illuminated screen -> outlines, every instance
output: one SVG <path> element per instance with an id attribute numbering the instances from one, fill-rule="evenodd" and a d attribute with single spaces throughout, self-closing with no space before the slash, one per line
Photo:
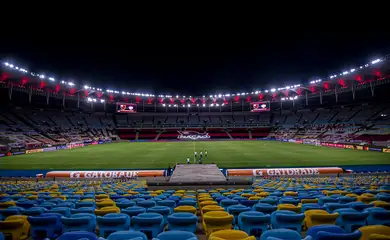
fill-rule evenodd
<path id="1" fill-rule="evenodd" d="M 126 113 L 136 113 L 137 111 L 137 106 L 136 104 L 126 103 L 117 103 L 117 112 Z"/>
<path id="2" fill-rule="evenodd" d="M 270 102 L 252 102 L 251 105 L 251 112 L 261 112 L 270 111 Z"/>

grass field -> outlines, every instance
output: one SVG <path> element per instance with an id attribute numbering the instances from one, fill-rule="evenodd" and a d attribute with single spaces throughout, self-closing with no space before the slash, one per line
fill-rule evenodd
<path id="1" fill-rule="evenodd" d="M 126 142 L 91 146 L 75 149 L 15 156 L 0 158 L 0 169 L 19 170 L 29 170 L 38 169 L 42 170 L 59 169 L 78 169 L 82 170 L 93 169 L 148 169 L 165 168 L 170 164 L 185 163 L 187 156 L 193 161 L 193 152 L 208 151 L 208 158 L 204 159 L 203 163 L 216 163 L 221 168 L 268 167 L 315 166 L 371 165 L 380 164 L 390 164 L 390 154 L 374 152 L 331 148 L 280 142 L 262 141 L 205 141 L 201 142 Z"/>

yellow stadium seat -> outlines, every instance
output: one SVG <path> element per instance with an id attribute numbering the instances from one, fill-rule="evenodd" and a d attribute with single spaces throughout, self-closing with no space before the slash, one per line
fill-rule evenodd
<path id="1" fill-rule="evenodd" d="M 257 196 L 253 196 L 248 199 L 250 200 L 259 200 L 263 198 Z"/>
<path id="2" fill-rule="evenodd" d="M 120 213 L 120 209 L 118 207 L 114 207 L 110 206 L 112 207 L 102 207 L 104 208 L 94 210 L 95 214 L 95 215 L 99 216 L 103 216 L 109 213 Z"/>
<path id="3" fill-rule="evenodd" d="M 30 228 L 30 224 L 27 220 L 27 216 L 19 215 L 12 215 L 14 216 L 10 216 L 4 221 L 0 221 L 0 232 L 2 232 L 5 236 L 10 235 L 12 240 L 14 240 L 27 239 Z"/>
<path id="4" fill-rule="evenodd" d="M 390 240 L 390 235 L 377 234 L 373 234 L 369 236 L 369 239 L 372 240 Z"/>
<path id="5" fill-rule="evenodd" d="M 301 205 L 296 206 L 292 204 L 280 204 L 277 206 L 277 210 L 287 210 L 292 211 L 297 213 L 301 213 Z"/>
<path id="6" fill-rule="evenodd" d="M 369 240 L 374 239 L 376 238 L 371 238 L 371 236 L 373 237 L 377 237 L 374 235 L 381 235 L 390 236 L 390 227 L 381 225 L 370 225 L 372 226 L 368 226 L 360 227 L 359 230 L 362 234 L 360 240 Z M 375 236 L 372 236 L 373 235 Z"/>
<path id="7" fill-rule="evenodd" d="M 0 202 L 0 209 L 5 209 L 12 206 L 16 206 L 16 203 L 13 201 L 10 201 L 6 202 Z"/>
<path id="8" fill-rule="evenodd" d="M 208 236 L 212 233 L 221 230 L 229 230 L 233 228 L 232 224 L 234 217 L 228 213 L 223 211 L 213 211 L 203 214 L 203 218 L 202 222 L 203 228 L 207 236 Z"/>
<path id="9" fill-rule="evenodd" d="M 363 194 L 358 197 L 357 196 L 357 201 L 360 201 L 366 204 L 369 204 L 371 202 L 376 200 L 376 199 L 375 195 L 367 193 L 366 193 L 364 194 Z"/>
<path id="10" fill-rule="evenodd" d="M 314 226 L 325 224 L 330 224 L 334 225 L 339 215 L 338 213 L 330 214 L 324 210 L 306 210 L 305 213 L 304 226 L 308 229 Z"/>
<path id="11" fill-rule="evenodd" d="M 175 208 L 174 209 L 175 214 L 177 212 L 187 212 L 192 213 L 196 215 L 197 211 L 197 209 L 195 207 L 191 206 L 179 206 Z"/>
<path id="12" fill-rule="evenodd" d="M 241 197 L 249 198 L 255 196 L 255 194 L 249 193 L 244 193 L 240 195 L 242 196 Z"/>
<path id="13" fill-rule="evenodd" d="M 198 202 L 200 203 L 206 201 L 214 201 L 214 199 L 210 197 L 207 197 L 203 198 L 198 198 Z"/>
<path id="14" fill-rule="evenodd" d="M 105 194 L 98 194 L 100 195 L 95 195 L 95 198 L 96 200 L 109 199 L 109 195 Z"/>
<path id="15" fill-rule="evenodd" d="M 383 201 L 375 201 L 371 202 L 372 205 L 373 203 L 375 207 L 381 207 L 387 210 L 390 210 L 390 203 Z"/>
<path id="16" fill-rule="evenodd" d="M 318 203 L 318 199 L 301 199 L 301 203 L 303 204 L 310 203 Z"/>
<path id="17" fill-rule="evenodd" d="M 104 207 L 115 207 L 116 205 L 114 201 L 105 199 L 104 201 L 98 202 L 96 204 L 97 209 L 100 209 Z"/>
<path id="18" fill-rule="evenodd" d="M 224 211 L 224 208 L 220 206 L 216 205 L 206 205 L 208 206 L 203 206 L 205 207 L 201 208 L 201 213 L 202 217 L 205 213 L 212 211 Z"/>
<path id="19" fill-rule="evenodd" d="M 288 196 L 297 197 L 298 195 L 298 193 L 296 192 L 288 191 L 284 193 L 283 196 Z"/>
<path id="20" fill-rule="evenodd" d="M 252 236 L 248 236 L 248 235 L 246 232 L 238 230 L 219 230 L 221 231 L 217 231 L 210 234 L 209 240 L 256 240 L 256 237 Z"/>
<path id="21" fill-rule="evenodd" d="M 202 201 L 204 202 L 200 202 L 199 207 L 200 205 L 200 209 L 201 209 L 205 206 L 210 205 L 217 205 L 219 204 L 215 201 Z"/>
<path id="22" fill-rule="evenodd" d="M 257 193 L 256 196 L 262 197 L 266 197 L 270 195 L 269 194 L 268 192 L 259 192 L 261 193 Z"/>

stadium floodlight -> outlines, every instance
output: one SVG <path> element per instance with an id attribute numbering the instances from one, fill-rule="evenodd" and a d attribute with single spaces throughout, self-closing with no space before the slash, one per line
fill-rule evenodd
<path id="1" fill-rule="evenodd" d="M 45 77 L 45 75 L 41 74 L 40 73 L 39 78 L 44 79 Z"/>
<path id="2" fill-rule="evenodd" d="M 187 107 L 190 107 L 190 104 L 188 104 Z"/>
<path id="3" fill-rule="evenodd" d="M 186 107 L 185 106 L 183 103 L 182 107 Z"/>
<path id="4" fill-rule="evenodd" d="M 343 75 L 346 75 L 350 73 L 347 71 L 342 72 Z"/>
<path id="5" fill-rule="evenodd" d="M 219 104 L 218 103 L 214 105 L 216 105 L 218 108 Z"/>
<path id="6" fill-rule="evenodd" d="M 215 104 L 210 104 L 211 107 L 215 106 L 213 105 Z"/>
<path id="7" fill-rule="evenodd" d="M 93 102 L 96 102 L 98 100 L 94 99 L 93 98 Z"/>
<path id="8" fill-rule="evenodd" d="M 229 97 L 231 95 L 229 94 L 225 94 L 226 97 Z"/>
<path id="9" fill-rule="evenodd" d="M 360 66 L 360 69 L 364 68 L 362 67 L 364 66 Z"/>
<path id="10" fill-rule="evenodd" d="M 208 96 L 211 98 L 214 96 L 212 95 Z"/>
<path id="11" fill-rule="evenodd" d="M 241 95 L 245 95 L 245 93 L 241 93 Z"/>
<path id="12" fill-rule="evenodd" d="M 179 98 L 178 94 L 177 96 L 176 94 L 176 98 Z"/>
<path id="13" fill-rule="evenodd" d="M 221 98 L 222 96 L 222 94 L 219 94 L 218 97 Z"/>
<path id="14" fill-rule="evenodd" d="M 174 104 L 174 107 L 177 107 L 177 104 Z"/>
<path id="15" fill-rule="evenodd" d="M 350 70 L 351 73 L 356 71 L 355 70 L 354 68 Z"/>
<path id="16" fill-rule="evenodd" d="M 377 59 L 373 61 L 372 60 L 371 64 L 375 64 L 380 62 L 381 60 L 382 59 Z"/>
<path id="17" fill-rule="evenodd" d="M 255 90 L 255 94 L 258 94 L 260 92 L 256 91 Z"/>
<path id="18" fill-rule="evenodd" d="M 235 95 L 239 96 L 242 94 L 238 93 Z"/>
<path id="19" fill-rule="evenodd" d="M 76 85 L 74 83 L 70 82 L 69 81 L 68 85 L 72 86 Z"/>
<path id="20" fill-rule="evenodd" d="M 224 106 L 226 104 L 222 103 L 221 106 Z"/>
<path id="21" fill-rule="evenodd" d="M 265 93 L 268 93 L 270 91 L 266 90 L 265 89 Z"/>
<path id="22" fill-rule="evenodd" d="M 56 80 L 52 77 L 47 78 L 51 81 L 55 81 Z"/>
<path id="23" fill-rule="evenodd" d="M 103 99 L 101 99 L 100 102 L 103 103 L 106 101 Z"/>
<path id="24" fill-rule="evenodd" d="M 197 107 L 199 107 L 199 104 L 197 104 Z"/>
<path id="25" fill-rule="evenodd" d="M 8 62 L 4 62 L 4 65 L 9 66 L 9 63 Z"/>
<path id="26" fill-rule="evenodd" d="M 12 68 L 15 66 L 13 64 L 9 64 L 9 67 Z"/>
<path id="27" fill-rule="evenodd" d="M 294 99 L 298 99 L 298 96 L 295 96 Z"/>
<path id="28" fill-rule="evenodd" d="M 165 107 L 165 104 L 162 104 L 163 107 Z M 169 104 L 169 106 L 170 106 L 170 105 Z"/>
<path id="29" fill-rule="evenodd" d="M 89 97 L 87 100 L 89 102 L 93 101 L 91 100 L 93 99 Z"/>
<path id="30" fill-rule="evenodd" d="M 206 104 L 201 105 L 204 107 L 206 107 Z"/>
<path id="31" fill-rule="evenodd" d="M 90 87 L 86 85 L 85 84 L 84 89 L 89 89 Z"/>

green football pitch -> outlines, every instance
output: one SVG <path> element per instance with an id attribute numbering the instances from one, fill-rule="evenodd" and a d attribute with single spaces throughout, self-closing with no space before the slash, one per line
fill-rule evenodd
<path id="1" fill-rule="evenodd" d="M 390 164 L 390 154 L 374 152 L 322 147 L 290 143 L 266 141 L 206 141 L 198 142 L 189 141 L 185 142 L 126 142 L 98 145 L 53 152 L 38 153 L 0 158 L 0 169 L 19 170 L 29 170 L 38 169 L 43 170 L 60 169 L 65 170 L 76 169 L 80 170 L 130 169 L 151 169 L 166 168 L 177 163 L 185 163 L 188 156 L 194 161 L 193 152 L 208 151 L 208 157 L 203 159 L 203 163 L 216 163 L 220 168 L 273 167 L 316 166 L 374 165 L 379 164 Z"/>

